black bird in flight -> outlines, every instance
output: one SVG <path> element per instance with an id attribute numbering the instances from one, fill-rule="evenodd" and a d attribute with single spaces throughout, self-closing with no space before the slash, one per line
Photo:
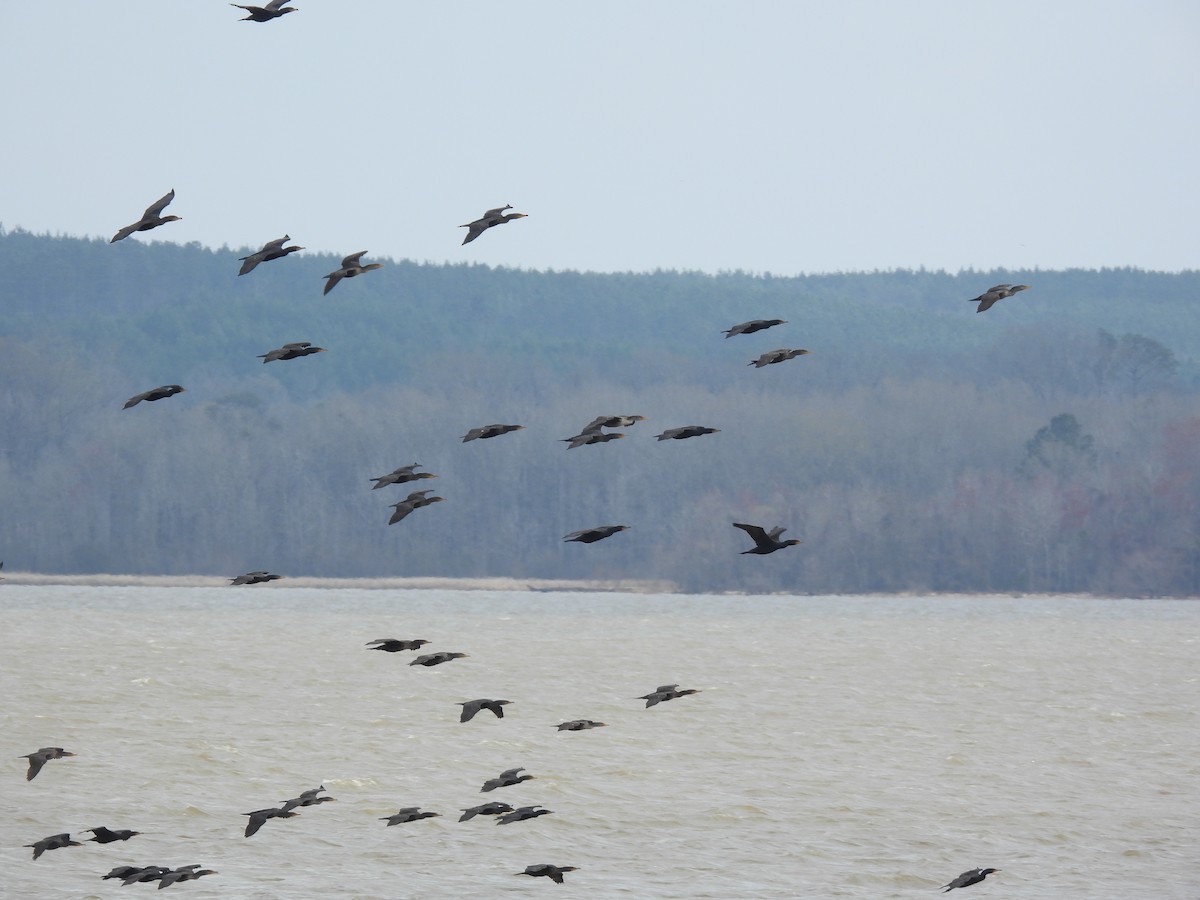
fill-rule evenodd
<path id="1" fill-rule="evenodd" d="M 291 238 L 288 234 L 283 237 L 269 242 L 256 252 L 240 259 L 243 263 L 237 275 L 241 276 L 247 274 L 263 262 L 281 258 L 291 253 L 306 249 L 299 246 L 284 247 L 283 245 Z"/>
<path id="2" fill-rule="evenodd" d="M 789 546 L 800 545 L 802 541 L 795 539 L 780 541 L 780 537 L 787 529 L 779 525 L 768 533 L 762 526 L 742 523 L 732 523 L 734 527 L 738 528 L 746 532 L 755 541 L 755 546 L 748 550 L 742 551 L 741 555 L 750 554 L 763 555 L 771 553 Z"/>
<path id="3" fill-rule="evenodd" d="M 526 770 L 522 767 L 518 767 L 503 771 L 498 777 L 487 780 L 481 788 L 481 792 L 489 792 L 498 788 L 510 786 L 529 780 L 535 779 L 537 777 L 528 774 L 522 775 L 517 774 Z"/>
<path id="4" fill-rule="evenodd" d="M 564 537 L 564 542 L 572 542 L 593 543 L 604 539 L 624 530 L 628 530 L 631 526 L 621 525 L 608 525 L 572 532 Z"/>
<path id="5" fill-rule="evenodd" d="M 395 511 L 390 518 L 388 524 L 390 525 L 398 523 L 415 510 L 439 502 L 443 502 L 444 498 L 439 496 L 429 497 L 424 496 L 431 493 L 431 489 L 422 491 L 412 492 L 403 500 L 391 505 Z"/>
<path id="6" fill-rule="evenodd" d="M 323 295 L 327 295 L 342 279 L 355 277 L 363 273 L 377 269 L 382 268 L 382 263 L 361 264 L 360 260 L 368 251 L 364 250 L 344 257 L 339 268 L 325 276 L 327 283 L 323 291 Z"/>
<path id="7" fill-rule="evenodd" d="M 808 349 L 777 349 L 763 354 L 755 360 L 751 361 L 748 365 L 754 366 L 760 368 L 767 365 L 776 364 L 792 359 L 798 356 L 810 353 Z"/>
<path id="8" fill-rule="evenodd" d="M 978 302 L 977 313 L 985 312 L 1000 300 L 1010 297 L 1016 293 L 1031 288 L 1027 285 L 1000 284 L 992 287 L 976 298 L 972 298 L 969 302 Z"/>
<path id="9" fill-rule="evenodd" d="M 57 747 L 47 747 L 30 754 L 22 755 L 29 760 L 29 766 L 26 776 L 27 781 L 33 780 L 48 760 L 75 756 L 76 754 Z"/>
<path id="10" fill-rule="evenodd" d="M 463 436 L 462 442 L 466 442 L 478 439 L 489 439 L 518 430 L 523 430 L 526 426 L 500 423 L 470 429 L 467 434 Z"/>
<path id="11" fill-rule="evenodd" d="M 512 812 L 514 808 L 508 804 L 500 802 L 490 802 L 477 806 L 461 810 L 462 814 L 459 819 L 459 822 L 466 821 L 478 815 L 499 815 L 505 813 Z"/>
<path id="12" fill-rule="evenodd" d="M 460 722 L 465 723 L 469 721 L 483 709 L 487 709 L 500 719 L 504 717 L 503 706 L 512 703 L 508 700 L 486 699 L 478 699 L 471 701 L 458 703 L 463 707 L 460 717 Z"/>
<path id="13" fill-rule="evenodd" d="M 681 440 L 703 435 L 716 433 L 720 432 L 720 429 L 694 425 L 668 429 L 656 436 L 658 441 L 669 440 Z"/>
<path id="14" fill-rule="evenodd" d="M 415 821 L 422 819 L 441 816 L 439 813 L 428 811 L 421 811 L 419 807 L 408 807 L 399 809 L 397 813 L 387 817 L 381 817 L 380 820 L 387 822 L 388 827 L 399 824 Z"/>
<path id="15" fill-rule="evenodd" d="M 508 824 L 544 815 L 552 814 L 553 811 L 543 808 L 539 808 L 540 804 L 521 807 L 510 813 L 499 816 L 496 820 L 496 825 Z"/>
<path id="16" fill-rule="evenodd" d="M 506 224 L 511 221 L 527 216 L 526 214 L 514 213 L 505 215 L 505 211 L 512 208 L 511 203 L 504 206 L 486 211 L 479 219 L 460 227 L 469 228 L 468 234 L 461 243 L 464 245 L 473 241 L 488 229 L 497 225 Z"/>
<path id="17" fill-rule="evenodd" d="M 584 719 L 573 720 L 556 725 L 558 731 L 578 731 L 587 730 L 598 727 L 606 727 L 605 723 Z"/>
<path id="18" fill-rule="evenodd" d="M 264 6 L 243 5 L 230 3 L 230 5 L 247 11 L 250 15 L 238 21 L 266 22 L 299 9 L 283 5 L 290 0 L 271 0 Z"/>
<path id="19" fill-rule="evenodd" d="M 526 875 L 535 877 L 542 876 L 548 877 L 555 882 L 559 884 L 563 884 L 563 874 L 567 872 L 576 871 L 578 867 L 570 866 L 564 866 L 562 867 L 550 864 L 534 864 L 526 867 L 525 871 L 514 874 L 519 875 Z"/>
<path id="20" fill-rule="evenodd" d="M 165 385 L 142 393 L 130 398 L 124 405 L 123 408 L 127 409 L 132 407 L 143 401 L 154 402 L 174 395 L 187 390 L 178 385 Z"/>
<path id="21" fill-rule="evenodd" d="M 97 828 L 85 829 L 95 835 L 89 841 L 105 844 L 117 841 L 127 841 L 133 836 L 141 834 L 141 832 L 130 830 L 111 830 L 106 827 L 102 826 Z"/>
<path id="22" fill-rule="evenodd" d="M 182 218 L 174 215 L 164 216 L 160 215 L 166 206 L 174 199 L 175 192 L 173 189 L 145 210 L 142 217 L 138 221 L 119 230 L 110 241 L 111 243 L 123 240 L 138 231 L 147 231 L 172 221 L 178 221 Z"/>
<path id="23" fill-rule="evenodd" d="M 374 477 L 368 480 L 376 482 L 373 486 L 372 490 L 380 488 L 390 484 L 402 484 L 417 480 L 428 479 L 438 477 L 434 474 L 426 472 L 422 473 L 414 472 L 420 466 L 419 462 L 410 465 L 401 467 L 384 476 Z"/>
<path id="24" fill-rule="evenodd" d="M 82 846 L 81 843 L 71 840 L 69 833 L 61 833 L 44 838 L 29 845 L 22 845 L 33 849 L 32 859 L 36 860 L 47 850 L 57 849 L 72 846 Z"/>
<path id="25" fill-rule="evenodd" d="M 782 324 L 786 324 L 786 320 L 774 319 L 760 319 L 745 322 L 738 324 L 723 332 L 727 339 L 735 335 L 742 334 L 750 334 Z"/>
<path id="26" fill-rule="evenodd" d="M 263 583 L 282 579 L 284 576 L 269 573 L 268 571 L 261 570 L 243 574 L 230 579 L 231 585 L 245 585 Z"/>
<path id="27" fill-rule="evenodd" d="M 461 652 L 452 652 L 442 651 L 435 653 L 419 656 L 409 663 L 410 666 L 418 665 L 426 667 L 430 667 L 451 661 L 455 659 L 467 657 L 469 654 Z"/>
<path id="28" fill-rule="evenodd" d="M 406 640 L 388 638 L 390 639 L 377 639 L 365 644 L 372 649 L 392 653 L 407 650 L 418 650 L 423 646 L 431 642 L 427 640 L 421 639 Z"/>
<path id="29" fill-rule="evenodd" d="M 297 797 L 283 801 L 280 808 L 285 812 L 289 811 L 298 807 L 307 807 L 326 802 L 335 802 L 337 799 L 329 796 L 318 796 L 327 790 L 323 784 L 316 789 L 312 789 L 304 791 Z"/>
<path id="30" fill-rule="evenodd" d="M 326 352 L 325 348 L 316 347 L 307 341 L 288 343 L 265 354 L 257 355 L 263 359 L 264 364 L 281 360 L 286 361 L 321 352 Z"/>
<path id="31" fill-rule="evenodd" d="M 274 818 L 290 818 L 300 814 L 281 807 L 257 810 L 246 814 L 249 818 L 245 831 L 245 837 L 250 837 L 260 829 L 267 820 Z"/>
<path id="32" fill-rule="evenodd" d="M 942 886 L 944 888 L 943 892 L 948 892 L 956 888 L 960 888 L 983 882 L 988 875 L 1001 870 L 994 868 L 975 868 L 959 875 L 947 884 Z"/>
<path id="33" fill-rule="evenodd" d="M 689 689 L 679 690 L 677 684 L 659 686 L 653 691 L 648 694 L 634 699 L 641 699 L 646 700 L 646 709 L 661 702 L 665 702 L 680 697 L 700 692 L 698 689 Z"/>

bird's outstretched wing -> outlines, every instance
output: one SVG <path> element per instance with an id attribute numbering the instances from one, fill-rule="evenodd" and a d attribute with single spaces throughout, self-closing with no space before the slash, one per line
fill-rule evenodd
<path id="1" fill-rule="evenodd" d="M 760 526 L 742 523 L 732 523 L 734 527 L 741 529 L 749 535 L 754 541 L 756 545 L 762 546 L 771 544 L 770 538 L 766 531 Z"/>

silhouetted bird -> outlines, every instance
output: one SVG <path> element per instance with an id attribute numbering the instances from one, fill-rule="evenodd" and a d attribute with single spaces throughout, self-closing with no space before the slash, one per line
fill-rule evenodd
<path id="1" fill-rule="evenodd" d="M 317 796 L 322 792 L 327 791 L 323 784 L 316 789 L 307 790 L 301 793 L 298 797 L 283 801 L 280 808 L 286 812 L 298 807 L 307 807 L 326 802 L 333 802 L 337 799 L 327 796 Z"/>
<path id="2" fill-rule="evenodd" d="M 645 417 L 640 415 L 618 416 L 606 416 L 602 415 L 595 418 L 582 429 L 581 433 L 585 434 L 591 432 L 597 431 L 602 428 L 608 428 L 629 427 L 640 421 L 644 421 Z"/>
<path id="3" fill-rule="evenodd" d="M 97 828 L 85 829 L 95 835 L 89 841 L 105 844 L 117 841 L 124 841 L 128 840 L 133 836 L 141 834 L 141 832 L 130 830 L 112 830 L 102 826 Z"/>
<path id="4" fill-rule="evenodd" d="M 264 364 L 274 361 L 286 361 L 321 352 L 326 352 L 325 348 L 315 347 L 309 342 L 294 342 L 285 344 L 281 347 L 260 355 L 263 360 Z"/>
<path id="5" fill-rule="evenodd" d="M 985 312 L 1000 300 L 1010 297 L 1016 293 L 1029 289 L 1030 285 L 1021 285 L 1001 284 L 992 287 L 976 298 L 972 298 L 969 302 L 978 302 L 977 313 Z"/>
<path id="6" fill-rule="evenodd" d="M 510 221 L 528 216 L 518 213 L 505 214 L 505 210 L 512 209 L 511 203 L 502 207 L 486 211 L 479 219 L 462 226 L 469 229 L 467 236 L 463 240 L 462 245 L 473 241 L 488 229 L 497 225 L 506 224 Z"/>
<path id="7" fill-rule="evenodd" d="M 428 479 L 438 477 L 432 473 L 418 473 L 414 471 L 421 464 L 415 463 L 408 466 L 401 467 L 384 476 L 374 477 L 368 480 L 376 482 L 371 489 L 378 489 L 390 484 L 401 484 L 417 480 Z"/>
<path id="8" fill-rule="evenodd" d="M 283 238 L 271 241 L 266 244 L 258 251 L 240 259 L 243 263 L 237 275 L 241 276 L 249 273 L 261 263 L 284 257 L 289 254 L 306 248 L 298 246 L 284 247 L 283 245 L 291 238 L 287 234 Z"/>
<path id="9" fill-rule="evenodd" d="M 496 825 L 507 824 L 537 817 L 542 815 L 553 814 L 551 810 L 540 808 L 540 804 L 521 807 L 510 813 L 499 816 L 496 820 Z"/>
<path id="10" fill-rule="evenodd" d="M 680 697 L 700 692 L 698 689 L 691 689 L 679 690 L 677 684 L 660 686 L 650 693 L 637 698 L 646 700 L 646 709 L 661 702 L 665 702 Z"/>
<path id="11" fill-rule="evenodd" d="M 154 402 L 174 395 L 178 393 L 185 392 L 185 389 L 178 385 L 164 385 L 137 395 L 131 398 L 124 404 L 123 408 L 127 409 L 134 406 L 143 401 Z"/>
<path id="12" fill-rule="evenodd" d="M 365 272 L 382 268 L 382 263 L 361 264 L 360 260 L 368 251 L 364 250 L 347 256 L 343 258 L 340 268 L 326 275 L 327 282 L 322 293 L 327 295 L 341 279 L 355 277 Z"/>
<path id="13" fill-rule="evenodd" d="M 435 666 L 455 659 L 467 657 L 470 654 L 459 652 L 449 652 L 444 651 L 420 656 L 409 662 L 410 666 L 418 665 L 428 667 Z"/>
<path id="14" fill-rule="evenodd" d="M 561 867 L 550 864 L 537 864 L 528 866 L 523 872 L 515 873 L 517 875 L 525 875 L 537 877 L 542 876 L 548 877 L 555 882 L 559 884 L 563 884 L 563 874 L 567 872 L 576 871 L 578 867 L 570 866 Z"/>
<path id="15" fill-rule="evenodd" d="M 160 215 L 166 206 L 174 199 L 175 193 L 173 189 L 146 209 L 142 217 L 138 221 L 119 230 L 110 241 L 110 243 L 122 240 L 139 231 L 147 231 L 172 221 L 178 221 L 182 218 L 174 215 L 164 216 Z"/>
<path id="16" fill-rule="evenodd" d="M 572 437 L 560 440 L 569 444 L 568 449 L 574 449 L 586 445 L 603 443 L 626 437 L 623 433 L 616 432 L 610 433 L 604 433 L 597 431 L 581 433 Z"/>
<path id="17" fill-rule="evenodd" d="M 750 334 L 782 324 L 786 324 L 785 320 L 774 319 L 764 320 L 752 320 L 738 324 L 723 332 L 727 339 L 735 335 L 742 334 Z"/>
<path id="18" fill-rule="evenodd" d="M 991 868 L 975 868 L 959 875 L 947 884 L 942 886 L 944 888 L 943 892 L 948 892 L 954 889 L 969 886 L 984 881 L 987 875 L 1000 871 L 999 869 Z"/>
<path id="19" fill-rule="evenodd" d="M 249 837 L 256 833 L 267 820 L 274 818 L 290 818 L 300 814 L 281 807 L 257 810 L 246 814 L 249 818 L 245 831 L 245 837 Z"/>
<path id="20" fill-rule="evenodd" d="M 493 424 L 489 425 L 470 429 L 467 434 L 463 436 L 462 442 L 466 442 L 478 439 L 489 439 L 518 430 L 522 430 L 526 427 L 521 425 L 501 424 Z"/>
<path id="21" fill-rule="evenodd" d="M 392 653 L 407 650 L 418 650 L 423 646 L 431 642 L 427 640 L 421 639 L 406 640 L 400 639 L 378 639 L 365 644 L 372 649 Z"/>
<path id="22" fill-rule="evenodd" d="M 605 727 L 606 723 L 583 719 L 561 723 L 557 726 L 557 730 L 562 731 L 578 731 L 587 730 L 598 727 Z"/>
<path id="23" fill-rule="evenodd" d="M 32 859 L 37 860 L 45 851 L 72 846 L 81 846 L 81 843 L 71 840 L 69 833 L 61 833 L 44 838 L 29 845 L 22 845 L 33 849 Z"/>
<path id="24" fill-rule="evenodd" d="M 779 526 L 768 532 L 761 526 L 741 523 L 732 523 L 734 527 L 744 531 L 755 541 L 755 546 L 749 550 L 741 551 L 741 555 L 751 554 L 762 555 L 771 553 L 789 546 L 799 545 L 803 542 L 794 538 L 783 542 L 779 540 L 781 534 L 785 532 L 786 528 Z"/>
<path id="25" fill-rule="evenodd" d="M 162 875 L 158 888 L 160 890 L 178 882 L 194 880 L 207 875 L 220 874 L 215 870 L 204 868 L 199 868 L 199 863 L 168 871 Z"/>
<path id="26" fill-rule="evenodd" d="M 108 874 L 101 876 L 103 880 L 118 878 L 123 879 L 133 874 L 144 871 L 146 867 L 123 865 L 113 868 Z"/>
<path id="27" fill-rule="evenodd" d="M 395 825 L 414 821 L 422 819 L 441 816 L 439 813 L 427 811 L 420 811 L 420 807 L 401 808 L 396 814 L 379 819 L 387 822 L 388 827 Z"/>
<path id="28" fill-rule="evenodd" d="M 284 576 L 269 573 L 268 571 L 261 570 L 240 575 L 230 579 L 231 585 L 245 585 L 263 583 L 284 578 Z"/>
<path id="29" fill-rule="evenodd" d="M 131 884 L 155 881 L 160 879 L 171 870 L 167 867 L 153 865 L 137 869 L 125 877 L 122 882 L 123 887 Z"/>
<path id="30" fill-rule="evenodd" d="M 283 5 L 291 0 L 271 0 L 263 7 L 230 3 L 230 5 L 247 11 L 249 15 L 240 21 L 266 22 L 291 12 L 298 11 L 296 8 Z"/>
<path id="31" fill-rule="evenodd" d="M 525 781 L 534 779 L 537 776 L 516 774 L 525 771 L 523 767 L 519 767 L 503 771 L 498 777 L 487 780 L 481 788 L 481 792 L 489 792 L 501 787 L 511 786 Z"/>
<path id="32" fill-rule="evenodd" d="M 439 496 L 429 497 L 424 496 L 431 493 L 430 489 L 411 493 L 403 500 L 391 505 L 395 511 L 390 518 L 388 524 L 390 525 L 398 523 L 415 510 L 437 502 L 443 502 L 444 498 Z"/>
<path id="33" fill-rule="evenodd" d="M 75 756 L 76 754 L 57 747 L 47 747 L 21 757 L 29 759 L 29 765 L 26 776 L 27 781 L 33 780 L 48 760 Z"/>
<path id="34" fill-rule="evenodd" d="M 609 537 L 623 530 L 628 530 L 631 526 L 621 525 L 608 525 L 573 532 L 564 537 L 564 542 L 573 542 L 592 543 Z"/>
<path id="35" fill-rule="evenodd" d="M 767 365 L 776 364 L 809 353 L 808 349 L 778 349 L 763 354 L 758 358 L 747 365 L 749 365 L 761 368 Z"/>
<path id="36" fill-rule="evenodd" d="M 719 429 L 693 425 L 670 429 L 665 430 L 664 432 L 656 436 L 659 441 L 671 439 L 676 440 L 680 440 L 719 432 Z"/>
<path id="37" fill-rule="evenodd" d="M 466 821 L 478 815 L 497 815 L 513 811 L 513 807 L 508 804 L 500 802 L 490 802 L 477 806 L 462 810 L 463 815 L 461 815 L 458 821 L 461 822 Z"/>
<path id="38" fill-rule="evenodd" d="M 499 719 L 504 717 L 503 706 L 512 703 L 507 700 L 478 699 L 471 701 L 458 703 L 463 707 L 460 717 L 460 722 L 464 723 L 469 721 L 479 712 L 483 709 L 491 710 Z"/>

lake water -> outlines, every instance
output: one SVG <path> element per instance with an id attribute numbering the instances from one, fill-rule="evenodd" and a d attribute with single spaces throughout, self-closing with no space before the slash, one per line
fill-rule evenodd
<path id="1" fill-rule="evenodd" d="M 669 898 L 897 898 L 938 896 L 937 887 L 976 865 L 1004 870 L 955 897 L 1108 899 L 1200 897 L 1200 602 L 984 598 L 735 597 L 523 592 L 40 586 L 0 585 L 0 666 L 5 773 L 0 799 L 0 895 L 19 898 L 125 897 L 154 889 L 99 880 L 112 866 L 200 863 L 221 873 L 170 888 L 196 898 L 483 898 L 509 896 Z M 147 832 L 127 842 L 52 850 L 34 863 L 24 845 L 51 834 L 103 825 Z M 243 838 L 244 815 L 323 784 L 336 799 Z M 415 654 L 371 652 L 363 644 L 382 637 L 429 639 L 426 651 L 464 651 L 471 655 L 434 668 L 407 666 Z M 548 806 L 555 814 L 500 827 L 484 816 L 459 824 L 459 810 L 490 800 Z M 483 697 L 512 700 L 502 721 L 487 713 L 460 725 L 458 702 Z M 20 754 L 61 745 L 79 756 L 51 762 L 29 783 Z M 579 867 L 562 886 L 512 874 L 541 861 Z M 646 710 L 636 698 L 667 682 L 703 691 Z M 387 828 L 379 819 L 407 805 L 439 811 L 443 817 Z M 482 795 L 482 782 L 519 765 L 537 779 Z M 601 720 L 609 727 L 561 734 L 554 725 L 576 717 Z"/>

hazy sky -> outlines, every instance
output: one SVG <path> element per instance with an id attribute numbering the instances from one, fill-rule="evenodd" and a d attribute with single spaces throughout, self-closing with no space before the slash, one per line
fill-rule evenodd
<path id="1" fill-rule="evenodd" d="M 1090 0 L 857 2 L 650 0 L 585 3 L 568 0 L 292 0 L 300 11 L 261 25 L 221 0 L 63 0 L 54 3 L 5 0 L 0 6 L 5 91 L 0 222 L 7 228 L 108 238 L 171 187 L 181 221 L 133 238 L 254 247 L 286 233 L 310 250 L 559 269 L 741 269 L 785 274 L 863 269 L 1134 266 L 1171 270 L 1200 266 L 1200 3 Z M 462 247 L 462 224 L 505 202 L 530 215 Z"/>

